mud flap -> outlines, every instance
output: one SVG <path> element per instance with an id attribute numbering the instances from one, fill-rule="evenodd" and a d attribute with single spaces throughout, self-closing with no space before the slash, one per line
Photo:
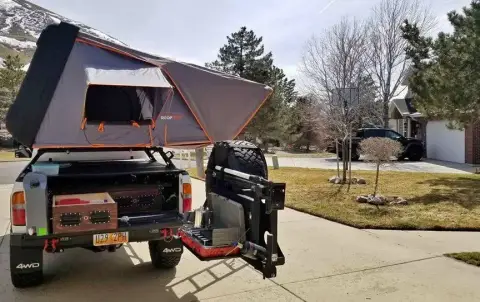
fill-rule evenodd
<path id="1" fill-rule="evenodd" d="M 39 249 L 25 249 L 19 246 L 14 245 L 10 244 L 10 265 L 11 273 L 20 275 L 25 274 L 38 273 L 43 271 L 43 250 Z"/>
<path id="2" fill-rule="evenodd" d="M 182 255 L 183 251 L 183 246 L 182 242 L 179 237 L 174 236 L 176 237 L 171 237 L 170 239 L 164 240 L 160 240 L 150 241 L 149 244 L 151 245 L 155 245 L 158 252 L 165 256 L 178 256 Z"/>

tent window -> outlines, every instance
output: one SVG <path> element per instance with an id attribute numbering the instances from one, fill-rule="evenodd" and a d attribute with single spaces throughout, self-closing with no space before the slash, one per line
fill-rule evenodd
<path id="1" fill-rule="evenodd" d="M 155 88 L 148 87 L 115 86 L 101 85 L 91 85 L 88 87 L 85 104 L 85 113 L 84 117 L 90 122 L 128 122 L 135 121 L 139 122 L 152 119 L 152 115 L 154 111 L 154 106 Z"/>

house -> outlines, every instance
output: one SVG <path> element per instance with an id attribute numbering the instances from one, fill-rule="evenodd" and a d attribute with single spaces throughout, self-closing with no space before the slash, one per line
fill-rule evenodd
<path id="1" fill-rule="evenodd" d="M 398 132 L 406 137 L 417 138 L 423 141 L 425 145 L 427 158 L 457 163 L 480 164 L 480 124 L 469 126 L 462 130 L 448 129 L 448 120 L 437 120 L 427 119 L 412 106 L 412 95 L 405 80 L 399 88 L 399 94 L 390 101 L 389 108 L 389 123 L 390 128 Z"/>

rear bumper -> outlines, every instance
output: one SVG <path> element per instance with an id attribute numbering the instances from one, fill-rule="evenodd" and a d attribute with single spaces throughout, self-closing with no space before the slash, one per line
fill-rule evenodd
<path id="1" fill-rule="evenodd" d="M 31 236 L 27 234 L 11 234 L 10 239 L 10 245 L 14 247 L 19 247 L 25 249 L 43 249 L 47 240 L 50 241 L 56 241 L 56 249 L 64 249 L 78 247 L 89 247 L 93 245 L 93 235 L 98 234 L 120 232 L 128 232 L 129 242 L 139 242 L 165 239 L 165 235 L 177 234 L 178 230 L 183 224 L 181 217 L 171 217 L 173 218 L 161 222 L 136 226 L 121 227 L 115 230 L 97 231 L 67 234 L 54 234 L 43 236 Z"/>

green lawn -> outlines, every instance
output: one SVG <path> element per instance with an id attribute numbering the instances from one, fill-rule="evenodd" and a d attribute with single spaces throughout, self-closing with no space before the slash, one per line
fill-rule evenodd
<path id="1" fill-rule="evenodd" d="M 5 161 L 20 161 L 31 160 L 28 158 L 16 158 L 13 150 L 6 149 L 0 148 L 0 162 Z"/>
<path id="2" fill-rule="evenodd" d="M 5 161 L 16 160 L 15 156 L 13 151 L 6 151 L 0 150 L 0 161 Z"/>
<path id="3" fill-rule="evenodd" d="M 480 229 L 480 175 L 443 174 L 398 172 L 380 172 L 379 193 L 386 196 L 391 196 L 395 195 L 407 198 L 410 203 L 406 206 L 384 206 L 379 208 L 366 204 L 360 204 L 354 201 L 357 195 L 373 193 L 375 171 L 353 171 L 351 176 L 366 178 L 368 185 L 352 185 L 348 192 L 348 185 L 333 185 L 326 180 L 337 173 L 332 170 L 297 168 L 282 168 L 278 170 L 269 169 L 269 179 L 280 182 L 286 182 L 287 186 L 286 206 L 321 217 L 360 228 L 409 229 Z M 191 176 L 196 176 L 196 169 L 190 169 Z"/>
<path id="4" fill-rule="evenodd" d="M 456 259 L 460 261 L 462 261 L 468 264 L 480 267 L 480 252 L 464 252 L 460 253 L 457 253 L 445 254 L 445 256 Z"/>

